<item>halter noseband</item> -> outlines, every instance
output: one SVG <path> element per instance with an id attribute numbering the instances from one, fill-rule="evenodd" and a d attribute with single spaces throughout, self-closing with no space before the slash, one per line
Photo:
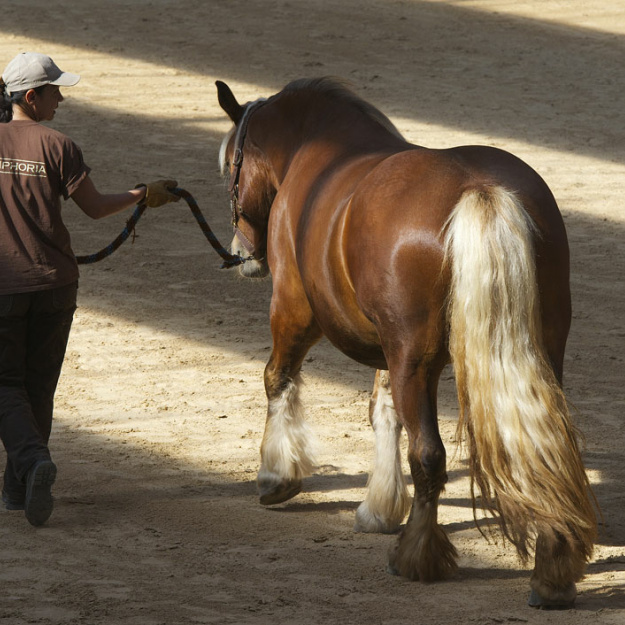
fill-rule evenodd
<path id="1" fill-rule="evenodd" d="M 256 260 L 254 256 L 255 250 L 254 246 L 238 227 L 238 222 L 241 217 L 249 222 L 250 221 L 243 210 L 239 200 L 239 182 L 243 161 L 243 147 L 247 133 L 249 121 L 252 113 L 266 103 L 266 99 L 262 98 L 253 102 L 247 106 L 240 121 L 235 137 L 233 157 L 233 170 L 231 178 L 230 189 L 232 217 L 232 224 L 234 233 L 250 255 L 249 259 Z"/>

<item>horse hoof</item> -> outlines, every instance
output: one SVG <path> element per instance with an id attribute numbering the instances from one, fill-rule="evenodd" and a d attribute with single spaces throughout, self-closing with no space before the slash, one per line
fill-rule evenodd
<path id="1" fill-rule="evenodd" d="M 290 480 L 281 482 L 278 484 L 272 484 L 271 487 L 267 486 L 263 487 L 259 485 L 260 497 L 260 501 L 261 505 L 273 505 L 282 503 L 294 497 L 301 492 L 302 486 L 301 480 Z"/>
<path id="2" fill-rule="evenodd" d="M 550 599 L 542 597 L 537 591 L 532 589 L 528 602 L 529 606 L 536 609 L 547 610 L 565 610 L 574 608 L 575 600 L 575 596 L 573 599 L 561 598 Z"/>

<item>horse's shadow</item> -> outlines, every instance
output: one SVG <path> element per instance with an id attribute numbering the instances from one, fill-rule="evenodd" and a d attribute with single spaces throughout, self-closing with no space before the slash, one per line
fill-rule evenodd
<path id="1" fill-rule="evenodd" d="M 575 605 L 575 610 L 579 611 L 596 613 L 604 611 L 619 611 L 625 609 L 625 588 L 621 585 L 605 585 L 595 588 L 583 588 L 583 581 L 578 587 L 578 596 Z M 506 580 L 525 579 L 528 571 L 521 569 L 501 569 L 469 567 L 460 567 L 454 579 L 459 582 L 474 580 L 488 580 L 496 576 L 498 580 Z M 588 573 L 593 573 L 596 566 L 603 566 L 603 562 L 594 562 L 589 565 Z M 611 568 L 607 570 L 614 571 L 625 570 L 625 561 L 620 564 L 620 568 Z M 610 566 L 615 565 L 610 562 Z"/>
<path id="2" fill-rule="evenodd" d="M 330 514 L 336 514 L 340 512 L 348 512 L 355 511 L 361 503 L 358 501 L 336 500 L 337 501 L 317 502 L 301 502 L 295 501 L 282 506 L 271 507 L 267 509 L 272 512 L 284 514 L 295 513 L 324 512 Z"/>
<path id="3" fill-rule="evenodd" d="M 579 588 L 581 590 L 579 598 L 576 604 L 576 609 L 592 612 L 598 612 L 604 610 L 625 610 L 625 587 L 621 584 L 611 584 L 609 585 L 603 585 L 598 588 L 587 589 Z M 609 571 L 625 571 L 625 560 L 609 563 Z M 589 572 L 594 572 L 595 565 L 602 565 L 602 562 L 593 562 L 589 567 Z"/>

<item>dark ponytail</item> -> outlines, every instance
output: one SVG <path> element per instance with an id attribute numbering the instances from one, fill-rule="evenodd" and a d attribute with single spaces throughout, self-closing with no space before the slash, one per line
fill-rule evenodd
<path id="1" fill-rule="evenodd" d="M 12 120 L 12 104 L 10 98 L 6 92 L 6 87 L 3 79 L 0 76 L 0 123 L 6 123 Z"/>

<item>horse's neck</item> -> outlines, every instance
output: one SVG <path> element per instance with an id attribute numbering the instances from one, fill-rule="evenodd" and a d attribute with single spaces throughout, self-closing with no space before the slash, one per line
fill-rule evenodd
<path id="1" fill-rule="evenodd" d="M 320 107 L 317 102 L 299 98 L 295 101 L 283 102 L 275 107 L 274 131 L 266 134 L 267 142 L 265 153 L 268 157 L 278 184 L 282 183 L 292 163 L 297 161 L 300 167 L 304 166 L 308 173 L 325 169 L 329 163 L 348 159 L 353 156 L 363 156 L 378 152 L 391 152 L 405 149 L 406 143 L 389 121 L 388 128 L 382 121 L 352 106 L 337 107 L 333 102 L 323 103 Z"/>

